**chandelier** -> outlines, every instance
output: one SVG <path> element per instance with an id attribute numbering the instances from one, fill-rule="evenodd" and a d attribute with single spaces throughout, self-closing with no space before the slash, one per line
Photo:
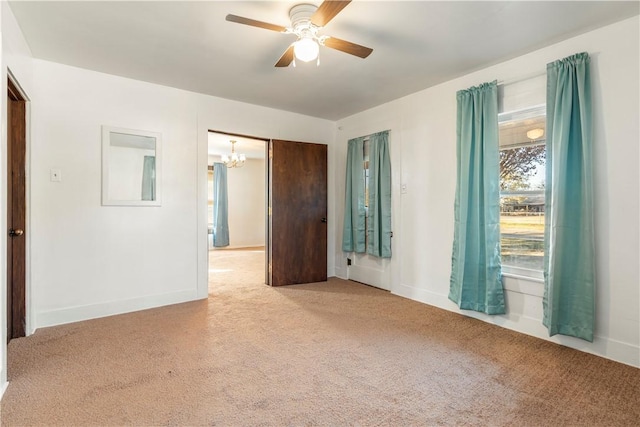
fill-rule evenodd
<path id="1" fill-rule="evenodd" d="M 235 151 L 235 146 L 236 140 L 231 140 L 232 147 L 230 155 L 221 155 L 221 159 L 224 165 L 228 168 L 241 168 L 244 164 L 246 160 L 245 154 L 237 154 Z"/>

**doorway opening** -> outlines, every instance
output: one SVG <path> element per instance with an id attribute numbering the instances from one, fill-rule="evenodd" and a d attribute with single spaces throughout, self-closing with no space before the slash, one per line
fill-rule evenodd
<path id="1" fill-rule="evenodd" d="M 14 338 L 26 336 L 26 235 L 26 176 L 26 98 L 21 91 L 18 84 L 9 77 L 7 83 L 7 204 L 7 224 L 8 228 L 7 247 L 7 342 Z"/>
<path id="2" fill-rule="evenodd" d="M 208 272 L 209 294 L 222 292 L 229 287 L 236 289 L 240 287 L 264 285 L 266 273 L 266 256 L 265 252 L 267 224 L 267 160 L 268 140 L 259 139 L 216 131 L 208 131 L 208 249 L 209 267 Z"/>

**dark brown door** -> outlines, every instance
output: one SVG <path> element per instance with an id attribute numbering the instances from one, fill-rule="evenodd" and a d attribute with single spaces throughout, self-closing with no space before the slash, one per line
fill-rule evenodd
<path id="1" fill-rule="evenodd" d="M 271 142 L 270 165 L 270 182 L 269 197 L 271 209 L 269 237 L 270 237 L 270 285 L 275 286 L 326 281 L 327 277 L 327 145 L 274 140 Z"/>
<path id="2" fill-rule="evenodd" d="M 7 249 L 7 340 L 25 336 L 25 320 L 26 316 L 25 303 L 25 230 L 26 193 L 25 174 L 26 144 L 26 129 L 25 100 L 10 79 L 8 85 L 7 124 L 7 154 L 8 162 L 7 205 L 7 222 L 8 226 Z"/>

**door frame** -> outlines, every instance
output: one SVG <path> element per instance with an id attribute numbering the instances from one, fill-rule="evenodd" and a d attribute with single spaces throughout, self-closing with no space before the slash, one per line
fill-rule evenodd
<path id="1" fill-rule="evenodd" d="M 9 80 L 17 95 L 25 102 L 25 223 L 25 229 L 29 231 L 25 235 L 25 290 L 25 337 L 33 333 L 31 286 L 31 258 L 30 254 L 31 248 L 31 205 L 30 201 L 31 195 L 31 133 L 30 129 L 31 119 L 31 100 L 24 89 L 9 68 L 7 68 L 6 78 L 3 83 L 5 94 L 3 102 L 3 122 L 7 124 L 2 136 L 4 142 L 5 158 L 4 167 L 8 167 L 8 144 L 7 101 L 9 90 Z M 8 220 L 6 206 L 4 213 L 4 230 L 2 243 L 5 250 L 2 262 L 7 272 L 8 233 Z M 9 284 L 6 272 L 3 276 L 5 301 L 4 306 L 5 314 L 3 318 L 3 334 L 6 334 L 8 317 L 6 296 Z M 3 200 L 7 205 L 9 192 L 7 170 L 4 174 Z M 7 337 L 3 335 L 5 344 Z"/>
<path id="2" fill-rule="evenodd" d="M 261 137 L 244 134 L 229 132 L 220 130 L 208 129 L 207 132 L 207 151 L 208 149 L 208 134 L 211 132 L 228 136 L 251 139 L 265 142 L 265 186 L 264 190 L 265 198 L 265 208 L 264 212 L 265 230 L 265 283 L 269 283 L 268 281 L 270 276 L 269 273 L 270 258 L 269 249 L 269 228 L 270 214 L 269 210 L 270 202 L 269 184 L 270 176 L 270 168 L 269 164 L 270 158 L 270 138 Z M 208 286 L 208 264 L 210 253 L 208 245 L 208 234 L 207 236 L 207 265 L 207 288 Z M 208 150 L 205 156 L 205 164 L 208 172 Z M 208 219 L 205 215 L 205 229 L 208 229 Z M 209 196 L 207 193 L 205 200 L 206 202 Z"/>

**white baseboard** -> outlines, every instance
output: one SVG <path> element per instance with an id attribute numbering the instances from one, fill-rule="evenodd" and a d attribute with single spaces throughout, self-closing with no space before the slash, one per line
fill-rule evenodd
<path id="1" fill-rule="evenodd" d="M 392 289 L 393 294 L 473 318 L 518 332 L 568 347 L 635 367 L 640 368 L 640 346 L 627 343 L 596 335 L 592 343 L 573 337 L 558 335 L 549 338 L 547 329 L 542 324 L 541 319 L 510 313 L 503 315 L 490 316 L 477 312 L 459 309 L 456 304 L 449 300 L 447 295 L 443 295 L 401 284 Z"/>
<path id="2" fill-rule="evenodd" d="M 231 245 L 223 247 L 213 247 L 209 246 L 208 249 L 210 251 L 222 250 L 239 249 L 247 249 L 259 247 L 265 247 L 264 241 L 263 243 L 250 244 L 236 245 Z"/>
<path id="3" fill-rule="evenodd" d="M 347 278 L 347 270 L 342 268 L 337 267 L 334 269 L 335 275 L 334 273 L 335 277 L 345 280 L 349 280 Z"/>
<path id="4" fill-rule="evenodd" d="M 153 295 L 142 297 L 81 306 L 72 307 L 36 313 L 36 328 L 47 327 L 114 315 L 126 313 L 169 305 L 201 299 L 197 297 L 195 290 L 188 290 L 163 294 Z"/>

